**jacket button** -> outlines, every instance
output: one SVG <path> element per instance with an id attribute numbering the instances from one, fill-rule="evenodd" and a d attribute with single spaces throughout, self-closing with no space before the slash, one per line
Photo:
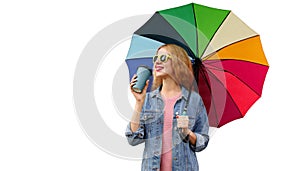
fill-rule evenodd
<path id="1" fill-rule="evenodd" d="M 177 157 L 172 158 L 175 160 L 177 160 Z"/>

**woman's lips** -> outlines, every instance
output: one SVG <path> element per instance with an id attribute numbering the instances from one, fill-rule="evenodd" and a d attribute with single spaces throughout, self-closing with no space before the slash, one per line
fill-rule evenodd
<path id="1" fill-rule="evenodd" d="M 160 71 L 163 69 L 163 66 L 155 66 L 155 71 L 159 72 Z"/>

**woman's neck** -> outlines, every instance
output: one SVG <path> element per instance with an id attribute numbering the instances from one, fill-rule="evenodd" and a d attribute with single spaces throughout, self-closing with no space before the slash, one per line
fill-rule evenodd
<path id="1" fill-rule="evenodd" d="M 162 81 L 163 85 L 161 90 L 161 94 L 165 97 L 170 98 L 168 97 L 173 97 L 177 95 L 181 92 L 181 88 L 179 84 L 177 84 L 174 80 L 169 77 L 162 79 Z"/>

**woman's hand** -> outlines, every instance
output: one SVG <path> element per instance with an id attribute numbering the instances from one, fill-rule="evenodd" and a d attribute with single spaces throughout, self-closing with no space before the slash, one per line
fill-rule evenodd
<path id="1" fill-rule="evenodd" d="M 189 134 L 191 130 L 188 129 L 189 120 L 188 116 L 177 115 L 176 117 L 177 119 L 177 127 L 180 128 L 180 132 L 181 130 L 180 134 L 181 132 L 184 136 L 185 137 Z"/>
<path id="2" fill-rule="evenodd" d="M 177 119 L 177 127 L 180 128 L 187 129 L 188 128 L 189 120 L 188 116 L 177 115 L 176 117 Z"/>
<path id="3" fill-rule="evenodd" d="M 189 121 L 188 116 L 184 116 L 178 115 L 176 116 L 177 120 L 177 127 L 180 128 L 180 132 L 178 132 L 182 135 L 182 139 L 185 140 L 186 137 L 189 136 L 188 139 L 192 145 L 195 145 L 196 144 L 196 140 L 197 138 L 195 134 L 188 128 Z"/>
<path id="4" fill-rule="evenodd" d="M 145 99 L 146 93 L 147 87 L 148 89 L 149 80 L 147 80 L 144 88 L 142 92 L 140 93 L 138 93 L 133 90 L 133 86 L 134 86 L 137 80 L 137 75 L 135 74 L 132 78 L 130 84 L 131 92 L 134 96 L 135 98 L 137 103 L 141 103 L 143 104 Z"/>

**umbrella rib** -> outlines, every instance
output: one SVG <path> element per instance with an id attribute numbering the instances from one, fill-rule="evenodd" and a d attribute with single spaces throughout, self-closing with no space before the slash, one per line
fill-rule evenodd
<path id="1" fill-rule="evenodd" d="M 199 46 L 198 37 L 198 30 L 197 32 L 198 29 L 195 29 L 196 33 L 196 53 L 198 54 L 195 54 L 197 58 L 198 56 L 200 59 L 199 53 L 198 55 L 199 51 L 198 53 L 199 49 L 198 44 Z M 197 23 L 196 18 L 195 11 L 194 7 L 195 9 L 195 5 L 193 2 L 192 6 L 194 18 L 195 26 L 197 28 Z"/>
<path id="2" fill-rule="evenodd" d="M 234 106 L 236 107 L 239 112 L 241 116 L 242 117 L 243 117 L 242 113 L 234 101 L 232 96 L 231 95 L 228 91 L 227 89 L 221 81 L 208 69 L 207 71 L 222 85 L 226 91 L 228 95 L 232 100 L 234 102 Z"/>
<path id="3" fill-rule="evenodd" d="M 227 70 L 214 67 L 208 67 L 206 68 L 213 69 L 226 72 L 232 75 L 246 85 L 248 86 L 246 87 L 248 87 L 259 96 L 262 96 L 257 92 L 245 82 L 241 79 L 235 74 Z"/>
<path id="4" fill-rule="evenodd" d="M 257 63 L 252 61 L 248 61 L 239 59 L 215 59 L 211 60 L 206 60 L 202 62 L 206 64 L 204 65 L 208 65 L 222 61 L 232 60 L 236 61 L 240 61 L 250 63 L 257 64 L 255 65 L 267 66 L 268 68 L 268 65 L 260 64 L 262 63 Z M 209 63 L 205 63 L 205 61 L 211 61 Z"/>

